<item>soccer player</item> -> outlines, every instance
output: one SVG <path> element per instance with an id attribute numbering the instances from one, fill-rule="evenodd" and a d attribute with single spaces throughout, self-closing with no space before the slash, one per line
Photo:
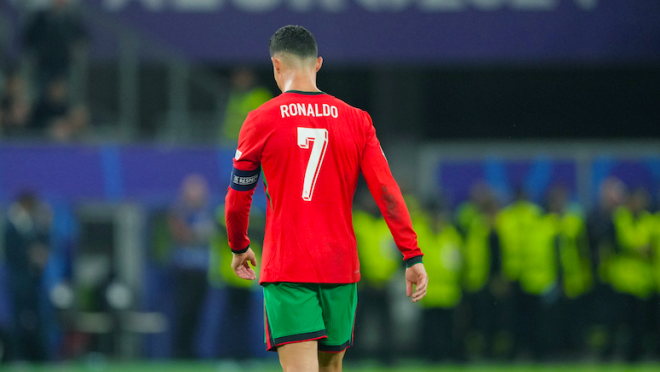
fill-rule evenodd
<path id="1" fill-rule="evenodd" d="M 344 352 L 352 343 L 360 270 L 352 217 L 352 203 L 360 170 L 386 221 L 406 264 L 407 295 L 414 303 L 425 297 L 428 278 L 422 263 L 422 254 L 399 188 L 391 173 L 369 115 L 319 90 L 316 85 L 316 75 L 322 64 L 313 35 L 301 26 L 284 26 L 271 37 L 269 47 L 276 83 L 283 93 L 249 114 L 241 130 L 226 202 L 226 221 L 229 244 L 233 252 L 232 267 L 239 277 L 253 281 L 257 277 L 250 265 L 257 265 L 247 234 L 249 211 L 255 186 L 262 172 L 268 201 L 267 219 L 260 279 L 264 291 L 266 344 L 268 350 L 278 352 L 284 372 L 341 372 Z"/>

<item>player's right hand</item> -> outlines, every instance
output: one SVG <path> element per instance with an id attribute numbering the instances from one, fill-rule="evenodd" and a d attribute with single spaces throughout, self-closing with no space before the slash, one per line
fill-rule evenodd
<path id="1" fill-rule="evenodd" d="M 257 262 L 255 254 L 250 247 L 246 252 L 241 254 L 233 254 L 231 265 L 233 270 L 239 278 L 250 280 L 256 280 L 256 274 L 250 266 L 250 263 L 253 267 L 257 267 Z"/>
<path id="2" fill-rule="evenodd" d="M 422 299 L 426 294 L 427 285 L 428 281 L 428 276 L 422 263 L 418 263 L 406 269 L 406 292 L 408 297 L 412 297 L 412 302 L 414 303 Z M 413 285 L 415 285 L 415 290 L 413 294 Z"/>

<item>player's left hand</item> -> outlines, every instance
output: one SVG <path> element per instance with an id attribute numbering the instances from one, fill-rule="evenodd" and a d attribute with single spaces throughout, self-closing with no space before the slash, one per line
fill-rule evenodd
<path id="1" fill-rule="evenodd" d="M 257 262 L 255 254 L 250 247 L 246 252 L 242 254 L 233 254 L 231 266 L 233 270 L 239 278 L 250 280 L 256 280 L 256 274 L 254 270 L 250 267 L 250 263 L 253 267 L 257 267 Z"/>
<path id="2" fill-rule="evenodd" d="M 428 281 L 428 276 L 422 263 L 418 263 L 406 269 L 406 293 L 408 297 L 412 297 L 412 302 L 414 303 L 421 300 L 426 294 L 427 287 Z M 413 284 L 415 286 L 415 290 L 413 293 Z"/>

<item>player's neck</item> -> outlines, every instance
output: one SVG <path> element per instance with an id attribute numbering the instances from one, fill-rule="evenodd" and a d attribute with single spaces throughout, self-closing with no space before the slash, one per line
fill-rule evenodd
<path id="1" fill-rule="evenodd" d="M 282 92 L 292 91 L 315 92 L 320 91 L 316 85 L 316 76 L 311 74 L 303 73 L 294 73 L 289 76 L 282 84 Z"/>

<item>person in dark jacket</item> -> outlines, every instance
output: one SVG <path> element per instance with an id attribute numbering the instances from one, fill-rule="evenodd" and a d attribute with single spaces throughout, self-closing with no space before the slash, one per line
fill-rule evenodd
<path id="1" fill-rule="evenodd" d="M 198 356 L 195 350 L 195 344 L 202 308 L 207 295 L 208 283 L 209 252 L 211 238 L 215 233 L 215 223 L 213 210 L 210 206 L 208 183 L 203 176 L 196 174 L 190 174 L 183 180 L 180 200 L 175 204 L 170 212 L 168 223 L 174 246 L 172 260 L 172 265 L 174 280 L 173 296 L 175 300 L 175 309 L 174 330 L 175 340 L 174 347 L 175 357 L 181 359 L 192 359 Z"/>
<path id="2" fill-rule="evenodd" d="M 63 76 L 68 78 L 76 51 L 80 49 L 87 38 L 87 33 L 80 17 L 74 10 L 69 0 L 52 0 L 51 6 L 46 10 L 37 12 L 28 23 L 23 36 L 26 49 L 33 54 L 38 74 L 39 88 L 43 89 L 47 83 L 55 77 Z"/>
<path id="3" fill-rule="evenodd" d="M 12 344 L 15 359 L 29 361 L 44 361 L 46 357 L 44 326 L 41 316 L 41 279 L 49 257 L 49 231 L 52 217 L 48 208 L 38 200 L 32 192 L 23 192 L 10 208 L 7 215 L 7 222 L 4 235 L 8 273 L 7 283 L 14 309 L 13 334 Z"/>

